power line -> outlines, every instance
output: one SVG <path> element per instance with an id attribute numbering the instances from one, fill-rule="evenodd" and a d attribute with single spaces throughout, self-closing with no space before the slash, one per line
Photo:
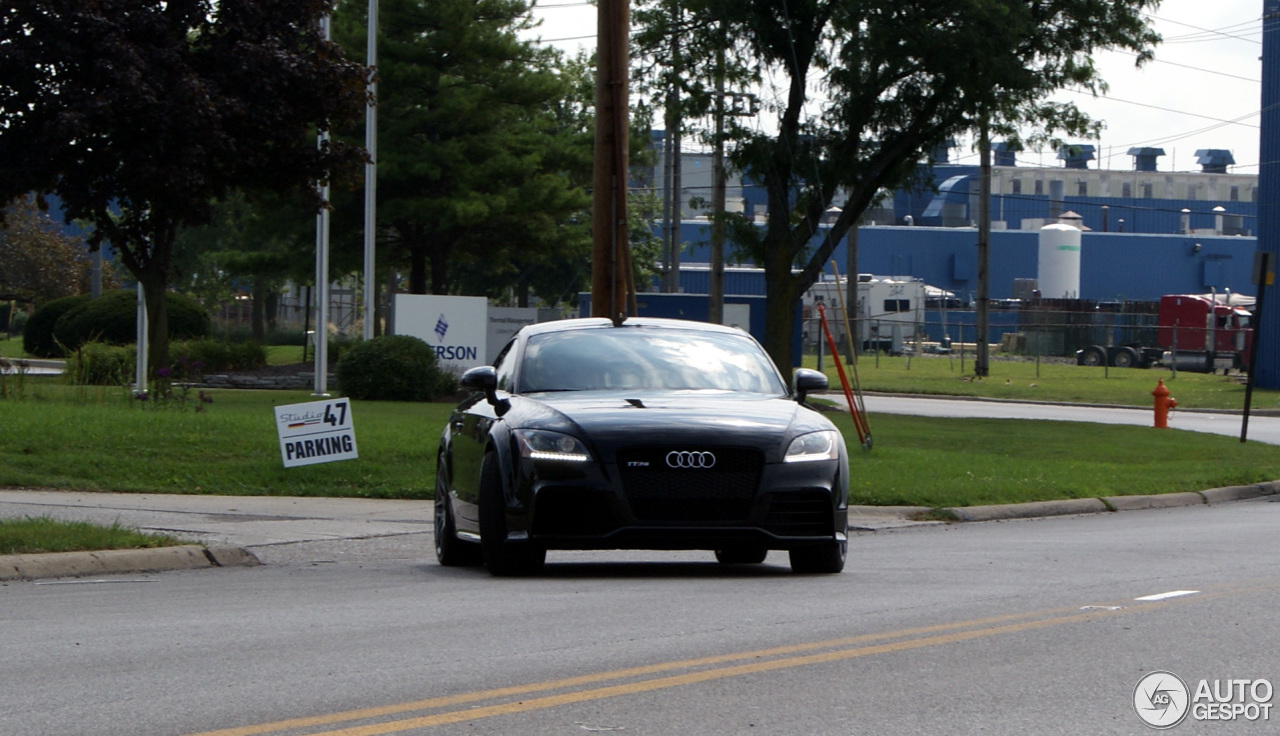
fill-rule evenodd
<path id="1" fill-rule="evenodd" d="M 1099 99 L 1123 103 L 1177 114 L 1209 120 L 1219 123 L 1240 125 L 1253 128 L 1259 128 L 1261 126 L 1238 122 L 1245 117 L 1249 117 L 1259 113 L 1251 113 L 1235 120 L 1226 120 L 1204 115 L 1135 101 L 1117 97 L 1104 96 Z M 1094 96 L 1086 91 L 1077 89 L 1064 89 L 1063 91 L 1077 94 Z"/>
<path id="2" fill-rule="evenodd" d="M 1164 22 L 1191 28 L 1206 34 L 1210 34 L 1260 44 L 1261 42 L 1257 40 L 1234 34 L 1224 32 L 1220 30 L 1209 29 L 1165 18 L 1158 18 L 1154 15 L 1143 13 L 1146 17 Z M 1262 18 L 1258 18 L 1255 22 L 1259 22 Z"/>
<path id="3" fill-rule="evenodd" d="M 1210 74 L 1222 76 L 1260 84 L 1261 80 L 1238 75 L 1170 61 L 1158 58 L 1151 59 L 1155 62 Z M 1115 50 L 1114 53 L 1121 54 L 1133 57 L 1138 59 L 1138 55 L 1133 53 L 1119 50 Z"/>

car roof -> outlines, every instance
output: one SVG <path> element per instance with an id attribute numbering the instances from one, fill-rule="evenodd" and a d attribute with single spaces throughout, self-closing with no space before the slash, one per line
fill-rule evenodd
<path id="1" fill-rule="evenodd" d="M 629 317 L 619 326 L 615 327 L 612 321 L 606 318 L 579 318 L 549 321 L 524 326 L 520 331 L 525 336 L 573 330 L 655 328 L 719 333 L 749 336 L 747 332 L 736 327 L 719 325 L 707 322 L 666 318 L 640 317 Z"/>

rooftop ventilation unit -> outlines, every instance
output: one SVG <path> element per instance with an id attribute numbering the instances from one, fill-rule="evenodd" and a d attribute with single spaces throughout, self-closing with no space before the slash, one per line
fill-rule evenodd
<path id="1" fill-rule="evenodd" d="M 936 165 L 949 164 L 949 152 L 951 148 L 957 147 L 957 143 L 955 139 L 948 139 L 935 145 L 932 154 L 932 163 Z"/>
<path id="2" fill-rule="evenodd" d="M 1069 169 L 1088 169 L 1088 162 L 1095 159 L 1095 146 L 1087 144 L 1068 144 L 1059 148 L 1057 157 L 1064 162 L 1065 167 Z"/>
<path id="3" fill-rule="evenodd" d="M 1223 174 L 1227 173 L 1227 166 L 1236 164 L 1230 150 L 1218 149 L 1201 149 L 1196 151 L 1197 163 L 1201 164 L 1203 173 L 1218 173 Z"/>
<path id="4" fill-rule="evenodd" d="M 1016 166 L 1016 153 L 1023 149 L 1020 145 L 1014 142 L 1003 141 L 992 144 L 993 165 L 1012 167 Z"/>
<path id="5" fill-rule="evenodd" d="M 1157 158 L 1165 155 L 1165 151 L 1161 148 L 1138 147 L 1128 149 L 1128 155 L 1134 156 L 1134 171 L 1151 172 L 1157 171 Z"/>

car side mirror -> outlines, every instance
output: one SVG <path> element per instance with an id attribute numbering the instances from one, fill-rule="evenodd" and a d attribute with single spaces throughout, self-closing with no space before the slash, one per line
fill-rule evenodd
<path id="1" fill-rule="evenodd" d="M 799 403 L 804 404 L 809 393 L 827 391 L 829 385 L 828 380 L 824 373 L 809 369 L 799 368 L 794 371 L 792 382 L 793 389 Z"/>
<path id="2" fill-rule="evenodd" d="M 496 393 L 498 381 L 495 368 L 491 366 L 479 366 L 468 370 L 462 375 L 459 383 L 464 389 L 483 392 L 488 403 L 493 406 L 498 416 L 505 414 L 510 407 L 510 401 L 498 398 Z"/>

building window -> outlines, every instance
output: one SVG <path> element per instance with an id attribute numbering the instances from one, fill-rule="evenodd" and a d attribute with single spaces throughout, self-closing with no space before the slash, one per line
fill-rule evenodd
<path id="1" fill-rule="evenodd" d="M 1122 198 L 1132 198 L 1133 194 L 1132 183 L 1128 182 L 1124 182 L 1122 185 Z"/>
<path id="2" fill-rule="evenodd" d="M 1044 191 L 1043 180 L 1037 179 L 1034 185 L 1034 195 L 1043 195 Z"/>
<path id="3" fill-rule="evenodd" d="M 1239 186 L 1231 186 L 1229 194 L 1229 200 L 1233 202 L 1239 202 Z"/>
<path id="4" fill-rule="evenodd" d="M 1187 199 L 1193 201 L 1197 199 L 1197 192 L 1199 188 L 1197 184 L 1187 184 Z"/>
<path id="5" fill-rule="evenodd" d="M 1148 182 L 1143 184 L 1142 187 L 1143 194 L 1142 195 L 1143 198 L 1149 199 L 1153 198 L 1153 184 Z"/>
<path id="6" fill-rule="evenodd" d="M 1022 190 L 1021 180 L 1016 178 L 1011 180 L 1011 193 L 1016 195 L 1017 194 L 1021 194 Z"/>
<path id="7" fill-rule="evenodd" d="M 1084 180 L 1077 181 L 1077 196 L 1088 196 L 1088 182 Z"/>

